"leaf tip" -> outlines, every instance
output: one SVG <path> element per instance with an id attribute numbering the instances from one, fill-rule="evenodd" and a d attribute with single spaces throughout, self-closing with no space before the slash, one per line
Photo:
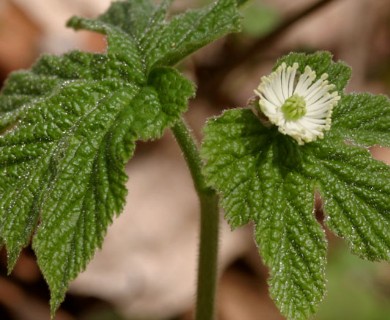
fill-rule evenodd
<path id="1" fill-rule="evenodd" d="M 74 16 L 73 15 L 66 23 L 66 27 L 73 28 L 71 29 L 78 30 L 82 28 L 82 22 L 81 24 L 82 19 L 80 17 Z"/>
<path id="2" fill-rule="evenodd" d="M 7 275 L 9 276 L 12 272 L 16 264 L 20 254 L 21 250 L 22 249 L 18 249 L 7 247 Z"/>

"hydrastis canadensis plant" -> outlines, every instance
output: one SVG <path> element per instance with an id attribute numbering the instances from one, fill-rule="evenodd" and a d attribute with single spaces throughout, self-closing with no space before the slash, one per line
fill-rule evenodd
<path id="1" fill-rule="evenodd" d="M 166 18 L 170 2 L 163 0 L 158 6 L 147 0 L 126 0 L 113 3 L 107 12 L 95 19 L 72 17 L 68 23 L 69 27 L 94 31 L 107 35 L 108 47 L 105 53 L 70 52 L 61 56 L 43 55 L 30 69 L 11 73 L 0 94 L 0 241 L 7 249 L 9 273 L 13 269 L 21 250 L 31 242 L 39 266 L 50 288 L 52 317 L 63 300 L 69 283 L 84 269 L 102 243 L 108 226 L 123 209 L 126 194 L 124 166 L 133 155 L 136 142 L 160 138 L 166 129 L 172 130 L 187 162 L 200 201 L 201 221 L 196 320 L 213 320 L 218 248 L 219 208 L 224 208 L 225 217 L 233 229 L 252 222 L 259 253 L 270 270 L 269 286 L 271 295 L 283 315 L 292 320 L 306 319 L 315 312 L 325 293 L 325 276 L 327 243 L 323 227 L 315 218 L 314 194 L 321 195 L 326 227 L 347 241 L 352 251 L 363 259 L 388 261 L 390 257 L 390 167 L 372 158 L 366 147 L 377 145 L 390 147 L 390 103 L 387 97 L 362 93 L 346 94 L 344 90 L 352 71 L 343 62 L 334 62 L 327 51 L 308 54 L 292 53 L 279 59 L 270 75 L 262 77 L 253 99 L 246 107 L 228 110 L 207 122 L 200 150 L 182 116 L 196 87 L 173 66 L 194 51 L 226 34 L 240 31 L 240 17 L 235 0 L 219 0 L 208 6 Z"/>

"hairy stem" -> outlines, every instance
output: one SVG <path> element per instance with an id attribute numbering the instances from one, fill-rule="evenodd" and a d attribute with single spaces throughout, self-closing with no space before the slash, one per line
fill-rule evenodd
<path id="1" fill-rule="evenodd" d="M 176 139 L 182 151 L 192 176 L 195 188 L 200 201 L 201 218 L 200 229 L 200 240 L 198 270 L 197 292 L 196 313 L 196 320 L 210 320 L 214 319 L 215 307 L 215 296 L 217 277 L 218 238 L 219 236 L 219 220 L 218 199 L 215 191 L 207 186 L 202 171 L 202 162 L 200 158 L 198 148 L 194 137 L 183 118 L 172 129 Z"/>

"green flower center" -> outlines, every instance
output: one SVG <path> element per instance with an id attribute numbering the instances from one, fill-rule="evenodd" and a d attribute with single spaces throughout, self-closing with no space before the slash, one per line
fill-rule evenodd
<path id="1" fill-rule="evenodd" d="M 306 103 L 303 97 L 296 94 L 294 94 L 285 101 L 281 108 L 282 111 L 286 120 L 295 121 L 301 118 L 305 115 L 307 111 L 306 107 Z"/>

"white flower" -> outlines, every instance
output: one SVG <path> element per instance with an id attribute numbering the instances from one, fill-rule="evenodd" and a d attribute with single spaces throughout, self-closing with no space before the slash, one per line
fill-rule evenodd
<path id="1" fill-rule="evenodd" d="M 293 66 L 288 66 L 283 62 L 277 69 L 268 76 L 262 77 L 260 85 L 255 92 L 259 97 L 259 105 L 261 110 L 268 118 L 272 123 L 276 125 L 281 133 L 289 135 L 293 138 L 301 145 L 323 137 L 324 131 L 330 129 L 332 111 L 340 99 L 340 97 L 333 84 L 329 84 L 326 73 L 317 79 L 316 73 L 308 66 L 306 66 L 303 74 L 299 74 L 298 70 L 299 64 L 294 62 Z"/>

